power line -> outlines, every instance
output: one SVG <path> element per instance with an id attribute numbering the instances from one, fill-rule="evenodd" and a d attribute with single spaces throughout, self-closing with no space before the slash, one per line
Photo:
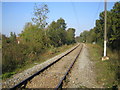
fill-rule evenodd
<path id="1" fill-rule="evenodd" d="M 77 26 L 78 26 L 79 29 L 80 27 L 79 28 L 80 24 L 77 11 L 76 12 L 76 8 L 73 2 L 70 4 L 72 4 L 73 12 L 75 16 Z"/>
<path id="2" fill-rule="evenodd" d="M 100 8 L 101 4 L 101 0 L 100 1 L 100 2 L 99 2 L 97 10 L 93 18 L 93 22 L 92 23 L 94 22 L 97 15 Z M 91 23 L 91 25 L 92 25 L 92 24 Z"/>

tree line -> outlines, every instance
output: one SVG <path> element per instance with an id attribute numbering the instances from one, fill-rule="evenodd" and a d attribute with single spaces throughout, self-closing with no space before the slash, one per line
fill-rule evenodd
<path id="1" fill-rule="evenodd" d="M 113 7 L 110 11 L 107 11 L 107 46 L 113 50 L 115 50 L 120 51 L 120 2 L 116 2 Z M 93 42 L 98 44 L 103 45 L 104 37 L 104 11 L 99 14 L 99 18 L 100 19 L 96 20 L 96 24 L 94 28 L 93 28 L 88 31 L 86 30 L 81 33 L 80 36 L 76 37 L 76 40 L 80 42 L 82 42 L 93 43 Z"/>
<path id="2" fill-rule="evenodd" d="M 7 72 L 11 72 L 15 70 L 17 68 L 19 68 L 29 63 L 29 62 L 33 62 L 33 61 L 37 60 L 38 57 L 37 56 L 45 52 L 50 48 L 59 47 L 63 45 L 67 44 L 67 45 L 75 43 L 75 30 L 74 28 L 70 28 L 66 29 L 67 26 L 65 20 L 62 18 L 58 19 L 57 21 L 53 21 L 52 23 L 48 25 L 47 21 L 45 20 L 49 17 L 47 17 L 47 13 L 49 13 L 49 9 L 47 5 L 46 4 L 44 5 L 39 5 L 41 6 L 35 5 L 34 12 L 34 16 L 32 19 L 33 22 L 29 22 L 25 24 L 24 29 L 19 35 L 20 36 L 16 36 L 16 34 L 12 32 L 11 32 L 9 37 L 7 37 L 4 35 L 2 35 L 2 55 L 2 70 L 3 74 Z"/>

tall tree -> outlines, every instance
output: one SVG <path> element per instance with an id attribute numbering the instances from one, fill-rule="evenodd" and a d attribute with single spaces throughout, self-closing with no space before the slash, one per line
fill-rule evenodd
<path id="1" fill-rule="evenodd" d="M 67 33 L 67 37 L 66 35 L 67 40 L 67 44 L 70 44 L 75 43 L 75 29 L 73 28 L 68 28 Z"/>
<path id="2" fill-rule="evenodd" d="M 60 39 L 59 40 L 59 45 L 62 45 L 66 43 L 66 39 L 65 36 L 66 38 L 66 33 L 65 28 L 66 30 L 66 24 L 64 19 L 61 18 L 57 20 L 57 26 L 58 30 L 57 28 L 58 32 L 58 35 Z"/>
<path id="3" fill-rule="evenodd" d="M 50 38 L 50 44 L 56 47 L 59 46 L 59 42 L 60 38 L 58 34 L 58 26 L 56 22 L 54 20 L 48 27 L 48 31 L 47 29 L 48 33 L 48 37 Z"/>
<path id="4" fill-rule="evenodd" d="M 110 40 L 112 48 L 115 49 L 120 50 L 120 2 L 116 2 L 112 10 L 111 11 L 112 23 L 111 27 L 112 26 L 111 36 L 109 40 Z"/>
<path id="5" fill-rule="evenodd" d="M 51 44 L 55 46 L 60 46 L 66 43 L 66 29 L 65 31 L 66 27 L 66 24 L 64 19 L 61 18 L 56 21 L 57 22 L 54 21 L 50 24 L 48 28 L 49 34 L 48 35 L 51 41 Z"/>
<path id="6" fill-rule="evenodd" d="M 49 11 L 47 4 L 39 5 L 39 7 L 36 3 L 35 5 L 34 10 L 34 18 L 33 16 L 32 20 L 35 24 L 39 26 L 39 28 L 45 28 L 45 27 L 47 24 L 46 19 L 48 18 L 47 15 L 47 14 Z"/>

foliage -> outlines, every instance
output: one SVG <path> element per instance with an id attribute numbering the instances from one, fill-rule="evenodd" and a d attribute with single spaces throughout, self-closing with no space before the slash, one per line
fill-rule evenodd
<path id="1" fill-rule="evenodd" d="M 66 41 L 67 39 L 67 44 L 70 44 L 75 43 L 75 29 L 73 28 L 68 28 L 67 33 L 66 39 L 67 37 Z"/>
<path id="2" fill-rule="evenodd" d="M 10 41 L 12 42 L 16 41 L 16 34 L 14 32 L 14 35 L 12 31 L 10 34 Z"/>
<path id="3" fill-rule="evenodd" d="M 64 19 L 61 18 L 56 21 L 58 22 L 53 21 L 48 27 L 48 31 L 47 29 L 48 33 L 48 38 L 49 36 L 51 43 L 50 41 L 51 45 L 52 45 L 56 47 L 66 44 L 71 44 L 75 42 L 75 37 L 74 39 L 75 35 L 75 29 L 73 28 L 69 28 L 66 32 L 65 28 L 66 30 L 66 24 Z"/>
<path id="4" fill-rule="evenodd" d="M 12 71 L 16 68 L 21 66 L 23 64 L 25 60 L 25 54 L 27 53 L 23 53 L 26 51 L 24 51 L 26 48 L 27 47 L 22 44 L 17 44 L 17 42 L 15 41 L 11 41 L 11 37 L 13 36 L 10 36 L 10 38 L 6 37 L 3 35 L 2 38 L 2 45 L 3 43 L 2 48 L 2 71 L 3 73 Z"/>
<path id="5" fill-rule="evenodd" d="M 32 18 L 32 21 L 41 28 L 45 28 L 45 27 L 47 24 L 46 20 L 48 17 L 47 18 L 47 14 L 49 11 L 48 6 L 45 4 L 38 6 L 35 4 L 34 11 L 34 18 Z"/>
<path id="6" fill-rule="evenodd" d="M 25 45 L 29 46 L 29 51 L 34 52 L 32 53 L 37 53 L 41 52 L 41 50 L 45 48 L 45 42 L 43 42 L 44 38 L 44 31 L 43 30 L 38 28 L 38 26 L 34 25 L 31 24 L 30 26 L 26 27 L 22 33 L 20 35 L 19 33 L 22 43 L 27 44 Z"/>

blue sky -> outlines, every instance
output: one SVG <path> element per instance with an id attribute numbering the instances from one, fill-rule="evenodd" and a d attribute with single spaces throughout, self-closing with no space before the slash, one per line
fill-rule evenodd
<path id="1" fill-rule="evenodd" d="M 67 24 L 67 28 L 71 28 L 71 27 L 76 29 L 76 36 L 77 36 L 84 30 L 89 30 L 95 26 L 95 20 L 99 18 L 99 13 L 103 11 L 104 9 L 104 3 L 102 2 L 44 2 L 44 4 L 47 4 L 49 8 L 50 12 L 48 14 L 49 19 L 47 20 L 49 23 L 50 24 L 54 19 L 55 21 L 61 17 L 65 20 Z M 21 33 L 21 32 L 23 29 L 26 22 L 31 22 L 31 18 L 33 17 L 33 12 L 34 4 L 36 3 L 32 2 L 2 2 L 2 33 L 7 35 L 8 36 L 10 32 L 15 32 L 17 34 Z M 108 2 L 107 8 L 108 10 L 112 9 L 113 6 L 115 2 Z M 36 1 L 37 4 L 42 4 L 42 2 L 37 3 Z"/>

